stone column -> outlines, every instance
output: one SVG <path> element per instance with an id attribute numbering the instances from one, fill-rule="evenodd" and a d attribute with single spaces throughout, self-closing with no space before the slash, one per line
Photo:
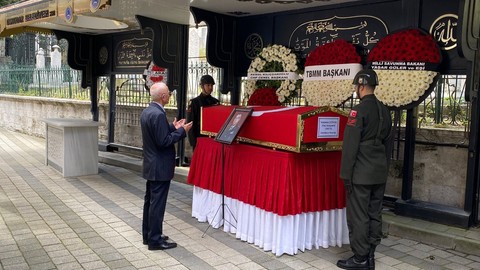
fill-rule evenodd
<path id="1" fill-rule="evenodd" d="M 60 46 L 54 44 L 53 48 L 53 52 L 51 52 L 51 65 L 50 74 L 51 83 L 55 85 L 59 85 L 64 82 L 63 81 L 63 72 L 61 69 L 62 56 L 60 50 L 59 52 Z"/>
<path id="2" fill-rule="evenodd" d="M 41 48 L 40 47 L 36 55 L 36 69 L 41 69 L 45 68 L 45 53 L 43 49 Z"/>
<path id="3" fill-rule="evenodd" d="M 37 86 L 41 84 L 45 84 L 45 73 L 44 75 L 45 69 L 45 53 L 43 49 L 39 48 L 37 52 L 36 57 L 35 69 L 33 75 L 33 84 Z"/>

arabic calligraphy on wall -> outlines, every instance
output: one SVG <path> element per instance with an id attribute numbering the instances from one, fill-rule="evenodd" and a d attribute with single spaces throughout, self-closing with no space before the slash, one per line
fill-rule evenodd
<path id="1" fill-rule="evenodd" d="M 337 39 L 342 39 L 353 42 L 352 44 L 357 45 L 366 49 L 361 54 L 367 54 L 381 38 L 388 34 L 388 29 L 385 23 L 377 17 L 366 15 L 358 15 L 360 16 L 342 17 L 335 16 L 330 18 L 304 22 L 296 27 L 289 39 L 289 46 L 305 55 L 317 47 L 334 41 Z"/>
<path id="2" fill-rule="evenodd" d="M 437 42 L 442 50 L 451 50 L 457 46 L 457 34 L 458 16 L 454 14 L 444 14 L 436 19 L 432 24 L 430 28 L 430 33 Z"/>
<path id="3" fill-rule="evenodd" d="M 147 65 L 152 58 L 152 39 L 148 38 L 131 38 L 133 39 L 128 39 L 118 42 L 115 51 L 115 66 L 118 68 L 143 67 Z"/>
<path id="4" fill-rule="evenodd" d="M 251 33 L 247 38 L 244 44 L 244 50 L 245 54 L 249 59 L 253 59 L 260 53 L 263 48 L 263 40 L 262 38 L 259 34 L 255 33 Z"/>

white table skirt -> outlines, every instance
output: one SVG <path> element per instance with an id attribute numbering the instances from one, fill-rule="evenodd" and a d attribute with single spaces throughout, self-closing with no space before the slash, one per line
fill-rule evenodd
<path id="1" fill-rule="evenodd" d="M 235 234 L 237 238 L 254 244 L 267 251 L 272 251 L 277 257 L 285 253 L 292 255 L 297 254 L 298 250 L 303 251 L 321 247 L 326 248 L 330 246 L 341 246 L 349 243 L 345 208 L 283 216 L 278 215 L 225 196 L 225 224 L 222 219 L 221 208 L 222 198 L 220 194 L 194 186 L 193 191 L 192 214 L 199 222 L 209 222 L 213 228 L 218 228 L 223 225 L 224 231 Z"/>

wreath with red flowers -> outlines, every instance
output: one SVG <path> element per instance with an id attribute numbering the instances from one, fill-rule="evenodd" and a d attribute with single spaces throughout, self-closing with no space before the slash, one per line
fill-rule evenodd
<path id="1" fill-rule="evenodd" d="M 280 106 L 281 104 L 278 99 L 278 97 L 276 93 L 276 89 L 272 88 L 259 88 L 251 95 L 248 101 L 248 106 L 260 105 L 265 106 Z"/>
<path id="2" fill-rule="evenodd" d="M 342 39 L 338 39 L 333 42 L 320 46 L 315 49 L 307 56 L 305 64 L 305 72 L 303 77 L 302 92 L 309 105 L 320 106 L 336 106 L 342 103 L 352 95 L 352 81 L 355 75 L 362 67 L 360 63 L 361 59 L 353 45 Z"/>
<path id="3" fill-rule="evenodd" d="M 413 62 L 414 61 L 419 62 L 440 63 L 441 57 L 438 46 L 432 36 L 420 29 L 406 29 L 391 34 L 381 39 L 368 55 L 368 62 L 379 61 L 392 61 L 396 62 L 407 61 Z"/>
<path id="4" fill-rule="evenodd" d="M 158 66 L 153 63 L 153 61 L 149 61 L 148 65 L 147 63 L 147 68 L 144 70 L 143 77 L 145 81 L 145 85 L 144 86 L 148 92 L 150 88 L 154 83 L 163 81 L 163 82 L 167 83 L 167 69 Z"/>
<path id="5" fill-rule="evenodd" d="M 379 80 L 379 84 L 375 90 L 375 94 L 379 100 L 390 107 L 404 109 L 416 106 L 426 98 L 433 89 L 439 74 L 436 70 L 441 62 L 441 55 L 439 47 L 431 35 L 420 29 L 415 28 L 411 29 L 400 30 L 389 35 L 380 40 L 367 57 L 369 64 L 376 72 Z"/>
<path id="6" fill-rule="evenodd" d="M 360 63 L 361 58 L 356 51 L 354 45 L 342 39 L 338 39 L 330 43 L 325 44 L 314 49 L 307 57 L 305 62 L 305 66 L 318 65 L 330 65 L 335 64 L 356 63 Z"/>
<path id="7" fill-rule="evenodd" d="M 245 98 L 249 100 L 258 89 L 267 88 L 271 88 L 275 89 L 276 96 L 280 104 L 287 104 L 293 100 L 297 96 L 300 85 L 300 81 L 297 76 L 300 72 L 298 63 L 299 59 L 293 50 L 282 45 L 275 44 L 265 47 L 252 61 L 248 70 L 248 80 L 244 83 L 245 94 Z M 247 100 L 248 105 L 252 103 L 248 101 Z M 267 104 L 259 104 L 263 105 Z"/>

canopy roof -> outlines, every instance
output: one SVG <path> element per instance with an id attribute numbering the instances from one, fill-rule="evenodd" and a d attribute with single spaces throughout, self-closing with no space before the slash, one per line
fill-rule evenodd
<path id="1" fill-rule="evenodd" d="M 190 6 L 226 15 L 241 17 L 330 5 L 358 1 L 360 0 L 160 0 L 38 0 L 29 0 L 0 8 L 0 36 L 7 36 L 15 33 L 27 31 L 49 32 L 51 30 L 59 30 L 76 33 L 95 34 L 102 34 L 113 32 L 135 30 L 140 28 L 135 15 L 139 15 L 162 21 L 186 25 L 190 24 Z"/>

